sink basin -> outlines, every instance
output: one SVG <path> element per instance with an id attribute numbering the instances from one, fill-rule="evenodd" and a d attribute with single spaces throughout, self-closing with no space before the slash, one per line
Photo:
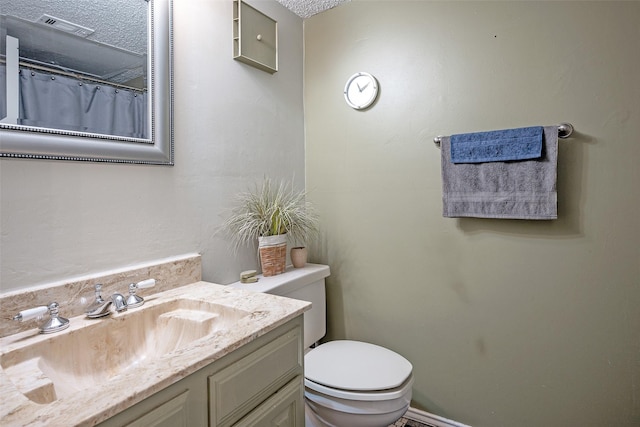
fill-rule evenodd
<path id="1" fill-rule="evenodd" d="M 174 355 L 199 340 L 205 341 L 217 332 L 231 328 L 236 322 L 252 313 L 228 306 L 194 299 L 179 298 L 160 302 L 153 301 L 139 308 L 106 318 L 93 320 L 78 319 L 86 324 L 77 328 L 72 328 L 26 346 L 17 348 L 0 356 L 0 365 L 8 377 L 22 394 L 35 403 L 46 404 L 87 389 L 98 390 L 106 382 L 153 359 Z"/>

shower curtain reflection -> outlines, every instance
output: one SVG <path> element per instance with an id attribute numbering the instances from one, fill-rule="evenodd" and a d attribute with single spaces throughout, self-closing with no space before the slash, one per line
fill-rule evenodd
<path id="1" fill-rule="evenodd" d="M 123 89 L 107 85 L 88 82 L 69 77 L 21 68 L 19 81 L 20 89 L 19 117 L 18 124 L 22 125 L 119 136 L 135 138 L 149 138 L 147 118 L 147 93 Z"/>

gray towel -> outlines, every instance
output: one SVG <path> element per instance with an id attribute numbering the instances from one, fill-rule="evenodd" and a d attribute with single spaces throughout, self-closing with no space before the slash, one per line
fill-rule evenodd
<path id="1" fill-rule="evenodd" d="M 443 217 L 471 217 L 494 218 L 529 219 L 548 220 L 557 218 L 557 194 L 556 190 L 558 126 L 544 127 L 542 158 L 537 159 L 516 161 L 455 164 L 451 163 L 450 150 L 450 137 L 441 137 L 441 160 L 443 187 Z"/>

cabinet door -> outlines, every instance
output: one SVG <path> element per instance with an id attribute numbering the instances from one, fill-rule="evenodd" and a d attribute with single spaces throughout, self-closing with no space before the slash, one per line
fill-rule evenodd
<path id="1" fill-rule="evenodd" d="M 260 405 L 245 417 L 233 426 L 235 427 L 298 427 L 304 425 L 303 381 L 301 376 L 292 381 Z"/>
<path id="2" fill-rule="evenodd" d="M 189 391 L 187 390 L 174 398 L 162 404 L 146 414 L 132 422 L 126 425 L 126 427 L 188 427 L 187 416 L 188 412 L 186 404 Z"/>
<path id="3" fill-rule="evenodd" d="M 231 426 L 295 378 L 302 375 L 303 371 L 302 339 L 300 327 L 296 327 L 279 336 L 243 358 L 212 375 L 208 378 L 209 388 L 209 406 L 210 426 L 227 427 Z"/>

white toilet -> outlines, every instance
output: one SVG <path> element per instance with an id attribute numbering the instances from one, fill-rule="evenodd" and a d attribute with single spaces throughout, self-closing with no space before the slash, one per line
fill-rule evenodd
<path id="1" fill-rule="evenodd" d="M 411 363 L 403 357 L 389 349 L 368 343 L 346 340 L 327 342 L 310 350 L 310 346 L 320 340 L 326 334 L 326 312 L 325 279 L 331 273 L 327 265 L 308 264 L 302 268 L 290 268 L 283 274 L 267 277 L 261 277 L 256 284 L 235 283 L 230 286 L 278 295 L 312 302 L 312 308 L 304 314 L 305 360 L 305 415 L 307 427 L 385 427 L 395 422 L 406 412 L 410 404 L 413 380 Z"/>

